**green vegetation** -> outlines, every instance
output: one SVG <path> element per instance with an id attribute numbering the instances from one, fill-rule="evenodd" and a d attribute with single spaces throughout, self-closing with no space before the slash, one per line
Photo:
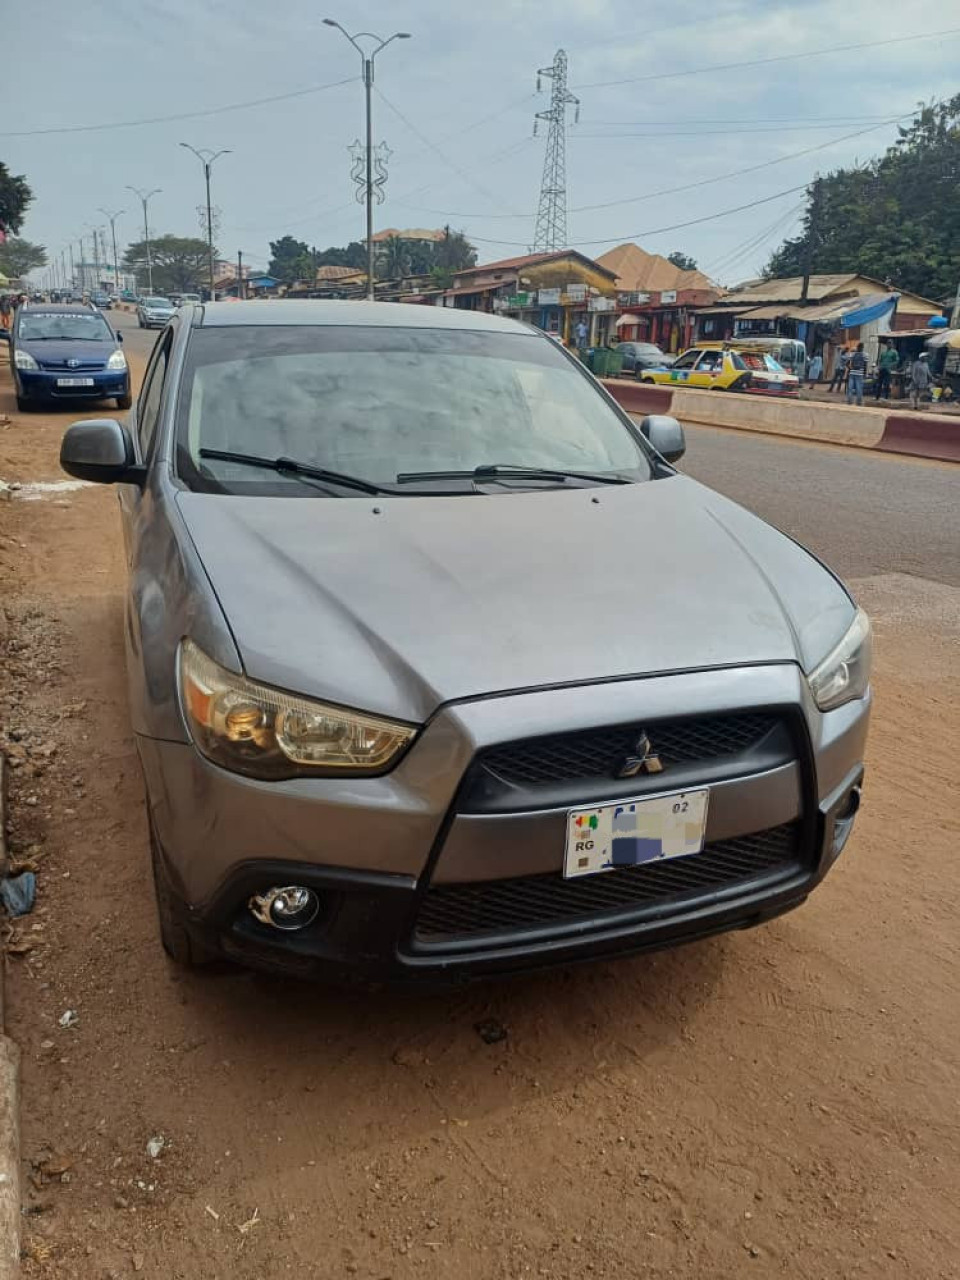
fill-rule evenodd
<path id="1" fill-rule="evenodd" d="M 32 192 L 23 175 L 12 175 L 4 164 L 0 161 L 0 231 L 10 235 L 18 233 L 21 227 L 27 206 L 33 199 Z"/>
<path id="2" fill-rule="evenodd" d="M 32 270 L 45 266 L 48 260 L 45 247 L 14 236 L 9 236 L 0 246 L 0 272 L 11 278 L 23 277 Z"/>
<path id="3" fill-rule="evenodd" d="M 171 292 L 196 292 L 209 285 L 209 259 L 207 242 L 199 238 L 168 235 L 149 240 L 154 289 L 159 295 Z M 123 269 L 135 273 L 142 289 L 147 288 L 147 245 L 145 241 L 138 241 L 128 246 L 123 259 Z"/>
<path id="4" fill-rule="evenodd" d="M 679 269 L 685 271 L 697 270 L 697 263 L 695 259 L 680 251 L 675 251 L 667 255 L 667 260 Z"/>
<path id="5" fill-rule="evenodd" d="M 813 273 L 859 272 L 936 300 L 954 295 L 960 275 L 960 98 L 959 94 L 947 102 L 921 107 L 912 123 L 882 157 L 855 168 L 839 170 L 820 179 L 820 214 L 818 227 L 811 229 L 809 211 L 803 235 L 783 243 L 773 254 L 763 274 L 768 277 L 791 277 L 803 274 L 806 248 L 810 242 Z"/>

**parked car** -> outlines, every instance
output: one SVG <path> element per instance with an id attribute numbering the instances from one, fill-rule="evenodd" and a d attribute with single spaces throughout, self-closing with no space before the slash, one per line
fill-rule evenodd
<path id="1" fill-rule="evenodd" d="M 118 408 L 127 409 L 131 404 L 129 369 L 121 346 L 122 336 L 112 330 L 100 312 L 89 306 L 42 304 L 24 304 L 15 312 L 12 330 L 7 336 L 17 406 L 22 412 L 44 402 L 75 398 L 115 399 Z"/>
<path id="2" fill-rule="evenodd" d="M 675 419 L 653 416 L 636 426 L 567 350 L 526 324 L 477 312 L 380 303 L 297 302 L 214 304 L 177 313 L 153 350 L 134 419 L 78 422 L 65 433 L 60 463 L 75 478 L 118 484 L 129 570 L 125 625 L 131 713 L 145 780 L 161 935 L 169 954 L 189 965 L 217 955 L 297 973 L 450 979 L 654 948 L 759 923 L 800 904 L 841 854 L 858 809 L 870 699 L 870 625 L 837 578 L 810 553 L 738 505 L 676 471 L 685 436 Z"/>
<path id="3" fill-rule="evenodd" d="M 111 309 L 113 305 L 113 301 L 110 295 L 102 292 L 96 292 L 91 295 L 91 302 L 100 310 L 107 310 Z"/>
<path id="4" fill-rule="evenodd" d="M 670 368 L 665 370 L 651 369 L 643 370 L 639 376 L 642 382 L 668 385 L 677 384 L 714 390 L 744 390 L 751 382 L 751 374 L 741 354 L 719 347 L 696 347 L 688 350 L 681 354 Z"/>
<path id="5" fill-rule="evenodd" d="M 179 296 L 178 306 L 181 306 L 195 304 L 199 305 L 202 301 L 200 295 L 196 293 L 184 293 Z"/>
<path id="6" fill-rule="evenodd" d="M 156 296 L 149 296 L 141 299 L 137 308 L 138 324 L 140 328 L 163 328 L 176 313 L 177 309 L 168 298 Z"/>
<path id="7" fill-rule="evenodd" d="M 665 353 L 654 343 L 628 341 L 617 344 L 616 348 L 623 356 L 622 372 L 627 373 L 636 373 L 638 377 L 643 370 L 650 368 L 664 369 L 672 366 L 676 357 Z"/>
<path id="8" fill-rule="evenodd" d="M 750 381 L 743 389 L 750 394 L 782 396 L 795 396 L 799 395 L 800 379 L 783 369 L 774 357 L 765 353 L 742 350 L 737 353 L 751 374 Z"/>

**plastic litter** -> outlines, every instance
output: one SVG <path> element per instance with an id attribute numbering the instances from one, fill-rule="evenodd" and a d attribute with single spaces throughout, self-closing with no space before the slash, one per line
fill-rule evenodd
<path id="1" fill-rule="evenodd" d="M 5 879 L 0 884 L 0 901 L 11 917 L 19 917 L 31 912 L 35 903 L 36 889 L 36 877 L 32 871 L 25 871 L 18 875 Z"/>

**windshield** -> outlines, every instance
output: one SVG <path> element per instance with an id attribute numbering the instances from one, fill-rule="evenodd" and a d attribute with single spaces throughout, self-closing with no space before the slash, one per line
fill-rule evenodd
<path id="1" fill-rule="evenodd" d="M 293 479 L 228 461 L 201 456 L 200 450 L 229 451 L 266 458 L 283 457 L 346 474 L 380 486 L 396 486 L 398 475 L 445 471 L 468 472 L 485 465 L 535 467 L 648 479 L 651 473 L 644 447 L 588 378 L 554 345 L 534 335 L 387 327 L 333 326 L 247 327 L 197 330 L 191 340 L 178 409 L 178 469 L 192 487 L 240 493 L 306 492 Z M 518 478 L 517 486 L 536 483 Z"/>
<path id="2" fill-rule="evenodd" d="M 144 298 L 144 306 L 162 309 L 173 309 L 173 305 L 167 298 L 154 297 Z"/>
<path id="3" fill-rule="evenodd" d="M 60 313 L 28 313 L 21 315 L 19 326 L 19 338 L 24 341 L 52 339 L 102 341 L 112 340 L 112 333 L 102 316 L 94 312 Z"/>

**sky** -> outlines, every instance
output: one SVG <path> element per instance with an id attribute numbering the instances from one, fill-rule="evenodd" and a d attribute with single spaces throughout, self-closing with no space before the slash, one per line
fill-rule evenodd
<path id="1" fill-rule="evenodd" d="M 126 187 L 162 188 L 150 205 L 151 234 L 201 235 L 198 211 L 204 196 L 201 164 L 178 143 L 228 152 L 212 169 L 220 254 L 264 268 L 271 241 L 287 233 L 321 249 L 364 237 L 363 208 L 356 200 L 348 148 L 364 131 L 359 54 L 322 18 L 335 17 L 350 33 L 408 31 L 412 38 L 391 43 L 375 62 L 374 138 L 391 149 L 385 202 L 375 210 L 376 228 L 454 226 L 476 243 L 481 263 L 526 252 L 533 240 L 547 126 L 533 136 L 534 114 L 549 107 L 549 81 L 536 93 L 536 74 L 562 47 L 569 58 L 569 89 L 581 100 L 579 124 L 570 109 L 567 133 L 568 244 L 593 256 L 629 239 L 651 252 L 684 251 L 721 284 L 756 276 L 777 243 L 800 228 L 804 190 L 814 176 L 882 153 L 919 103 L 960 93 L 960 0 L 713 0 L 482 0 L 320 0 L 141 0 L 118 6 L 115 0 L 0 0 L 6 110 L 0 119 L 0 160 L 26 177 L 36 195 L 21 234 L 57 253 L 116 210 L 119 246 L 142 237 L 142 207 Z M 292 94 L 281 100 L 226 110 L 235 104 Z M 180 120 L 130 124 L 176 114 Z M 880 48 L 843 49 L 880 40 Z"/>

